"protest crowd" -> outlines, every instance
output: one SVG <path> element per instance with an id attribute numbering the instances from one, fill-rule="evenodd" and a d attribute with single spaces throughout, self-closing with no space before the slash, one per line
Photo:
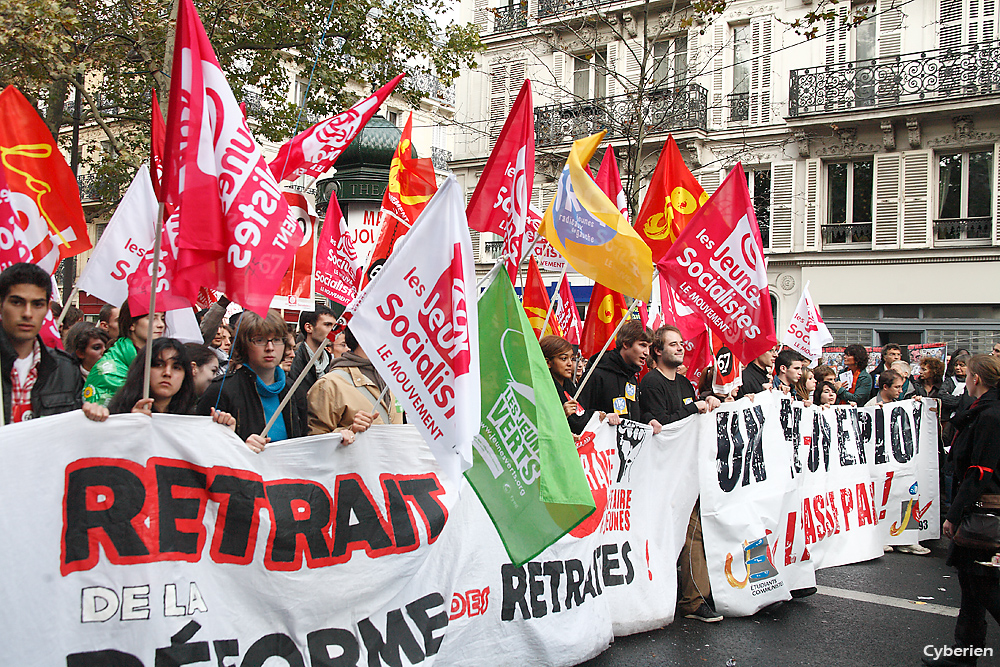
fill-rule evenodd
<path id="1" fill-rule="evenodd" d="M 152 195 L 145 219 L 150 252 L 133 260 L 131 276 L 108 290 L 86 288 L 107 301 L 95 323 L 53 294 L 51 251 L 63 259 L 90 247 L 45 233 L 46 249 L 28 246 L 27 217 L 13 207 L 10 192 L 24 185 L 0 167 L 0 222 L 17 242 L 0 257 L 0 371 L 5 426 L 77 411 L 97 423 L 121 414 L 204 416 L 236 435 L 255 454 L 283 441 L 331 433 L 346 447 L 375 426 L 415 424 L 446 472 L 461 476 L 473 463 L 473 441 L 488 416 L 485 388 L 480 412 L 480 380 L 520 353 L 524 366 L 549 371 L 533 395 L 540 422 L 551 407 L 572 466 L 594 420 L 614 426 L 633 421 L 656 435 L 693 415 L 705 415 L 745 398 L 757 405 L 767 396 L 786 397 L 801 408 L 880 407 L 910 399 L 937 402 L 942 533 L 953 538 L 980 507 L 1000 508 L 1000 344 L 988 355 L 956 350 L 941 358 L 925 353 L 911 366 L 907 350 L 891 342 L 877 351 L 851 344 L 828 359 L 823 347 L 833 341 L 807 291 L 781 343 L 774 332 L 763 262 L 746 263 L 730 252 L 733 239 L 750 238 L 759 260 L 764 253 L 740 165 L 709 199 L 685 166 L 672 139 L 666 144 L 634 226 L 618 203 L 621 186 L 613 150 L 608 147 L 596 178 L 588 168 L 603 135 L 576 141 L 560 180 L 559 191 L 545 213 L 529 210 L 530 191 L 508 207 L 493 207 L 498 191 L 517 192 L 513 177 L 533 183 L 533 135 L 530 81 L 525 81 L 476 191 L 467 205 L 453 182 L 401 181 L 386 193 L 383 235 L 370 262 L 381 261 L 381 272 L 366 271 L 350 244 L 335 196 L 328 207 L 317 254 L 317 289 L 338 308 L 317 304 L 292 328 L 269 303 L 301 237 L 279 183 L 325 172 L 397 83 L 398 77 L 367 99 L 347 137 L 327 131 L 346 122 L 338 115 L 292 138 L 268 165 L 251 136 L 243 170 L 235 179 L 222 155 L 234 140 L 211 127 L 188 126 L 202 141 L 180 142 L 179 118 L 208 97 L 200 81 L 172 88 L 162 144 L 151 147 L 154 169 L 140 169 L 133 186 Z M 984 647 L 987 611 L 1000 622 L 998 578 L 979 563 L 995 559 L 999 546 L 956 541 L 948 561 L 958 569 L 963 599 L 955 636 L 957 647 Z M 714 604 L 699 501 L 695 501 L 678 556 L 677 612 L 708 623 L 724 620 Z M 528 324 L 522 347 L 488 348 L 486 327 L 499 311 L 485 311 L 469 249 L 469 228 L 504 235 L 504 254 L 481 284 L 516 305 L 509 317 Z M 675 234 L 668 239 L 644 237 L 640 221 L 663 208 L 675 186 L 687 188 L 698 202 L 696 210 L 674 211 Z M 177 40 L 194 45 L 207 67 L 218 67 L 192 3 L 182 1 Z M 0 116 L 35 115 L 10 125 L 36 128 L 42 122 L 16 89 L 3 92 Z M 583 322 L 568 288 L 568 267 L 595 281 Z M 116 268 L 98 244 L 80 283 L 99 287 Z M 82 212 L 70 205 L 54 223 L 84 241 Z M 542 283 L 536 258 L 552 257 L 560 280 L 551 298 Z M 230 90 L 214 83 L 226 111 L 240 113 Z M 921 556 L 931 551 L 917 542 L 883 548 Z M 328 149 L 314 155 L 302 136 L 326 138 Z M 924 660 L 933 665 L 976 664 L 955 656 Z M 421 170 L 408 152 L 396 154 L 400 169 Z M 793 599 L 816 593 L 815 585 L 791 589 Z M 526 150 L 520 177 L 508 167 Z M 211 183 L 208 191 L 188 186 L 199 179 Z M 156 267 L 170 279 L 150 281 Z M 433 195 L 415 206 L 412 193 Z"/>

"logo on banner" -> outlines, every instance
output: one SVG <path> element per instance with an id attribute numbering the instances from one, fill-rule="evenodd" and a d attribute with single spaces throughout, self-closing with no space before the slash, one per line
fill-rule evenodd
<path id="1" fill-rule="evenodd" d="M 608 489 L 611 483 L 612 465 L 612 456 L 615 452 L 610 449 L 603 449 L 599 452 L 596 448 L 596 437 L 593 432 L 587 431 L 582 434 L 577 446 L 577 450 L 591 491 L 594 499 L 596 508 L 594 512 L 569 533 L 574 537 L 581 538 L 591 534 L 601 525 L 608 503 Z"/>
<path id="2" fill-rule="evenodd" d="M 750 542 L 744 541 L 743 548 L 743 557 L 746 575 L 742 580 L 736 579 L 732 572 L 733 557 L 731 553 L 727 553 L 725 565 L 725 574 L 730 587 L 741 589 L 750 584 L 752 595 L 757 595 L 774 589 L 784 583 L 776 579 L 778 572 L 773 562 L 773 554 L 766 536 Z"/>
<path id="3" fill-rule="evenodd" d="M 631 466 L 638 455 L 645 438 L 645 429 L 640 425 L 634 422 L 627 421 L 619 424 L 617 428 L 616 439 L 618 458 L 617 477 L 616 481 L 620 483 L 624 480 L 629 482 Z"/>
<path id="4" fill-rule="evenodd" d="M 908 530 L 915 530 L 919 531 L 928 529 L 928 521 L 922 518 L 929 509 L 933 501 L 929 501 L 923 508 L 920 507 L 918 482 L 914 482 L 909 489 L 910 498 L 901 502 L 900 522 L 894 522 L 890 529 L 890 536 L 897 536 Z"/>

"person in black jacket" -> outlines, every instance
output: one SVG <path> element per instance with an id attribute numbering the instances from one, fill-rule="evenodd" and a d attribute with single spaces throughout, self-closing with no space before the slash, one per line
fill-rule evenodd
<path id="1" fill-rule="evenodd" d="M 572 398 L 578 389 L 572 380 L 573 370 L 573 349 L 571 344 L 562 337 L 550 335 L 542 338 L 539 343 L 546 360 L 571 430 L 574 435 L 581 435 L 593 414 L 594 410 L 584 410 L 580 404 Z M 605 415 L 601 413 L 602 421 Z"/>
<path id="2" fill-rule="evenodd" d="M 266 438 L 259 435 L 286 395 L 291 384 L 279 366 L 283 353 L 286 329 L 285 323 L 277 311 L 271 309 L 265 319 L 249 311 L 244 311 L 240 324 L 240 329 L 234 342 L 232 358 L 240 367 L 213 381 L 203 396 L 198 400 L 197 414 L 210 415 L 212 408 L 231 414 L 236 420 L 236 433 L 254 451 L 261 452 L 268 442 L 304 436 L 307 431 L 307 408 L 306 393 L 301 385 L 291 400 L 286 404 Z"/>
<path id="3" fill-rule="evenodd" d="M 314 311 L 303 312 L 300 317 L 300 331 L 304 336 L 304 340 L 295 353 L 288 380 L 291 384 L 303 371 L 307 375 L 302 383 L 306 392 L 311 388 L 322 375 L 326 373 L 333 359 L 332 344 L 325 349 L 311 366 L 306 367 L 311 357 L 323 342 L 336 324 L 336 318 L 331 310 L 323 305 L 317 305 Z"/>
<path id="4" fill-rule="evenodd" d="M 3 425 L 75 410 L 81 407 L 83 382 L 79 369 L 70 356 L 59 350 L 46 347 L 39 334 L 49 307 L 52 285 L 49 275 L 36 264 L 15 263 L 0 273 L 0 369 L 2 379 Z"/>
<path id="5" fill-rule="evenodd" d="M 941 533 L 952 539 L 963 518 L 985 494 L 1000 494 L 1000 397 L 997 386 L 1000 381 L 1000 358 L 977 354 L 969 359 L 966 386 L 974 402 L 951 420 L 957 431 L 950 455 L 955 464 L 954 483 L 956 490 Z M 957 649 L 950 656 L 924 657 L 922 662 L 933 667 L 976 665 L 974 650 L 984 648 L 987 630 L 986 611 L 1000 623 L 1000 582 L 996 568 L 982 566 L 977 563 L 990 561 L 996 550 L 965 547 L 952 543 L 947 564 L 957 567 L 961 593 L 961 604 L 954 635 Z"/>
<path id="6" fill-rule="evenodd" d="M 684 356 L 683 339 L 679 329 L 670 325 L 665 325 L 655 331 L 651 348 L 651 354 L 654 361 L 654 367 L 643 379 L 640 384 L 640 421 L 652 425 L 656 435 L 664 425 L 678 421 L 688 416 L 713 410 L 722 403 L 714 396 L 709 396 L 704 400 L 698 400 L 691 382 L 684 376 L 678 377 L 678 370 L 683 363 Z"/>
<path id="7" fill-rule="evenodd" d="M 762 354 L 743 370 L 742 377 L 742 384 L 737 395 L 737 398 L 762 392 L 767 388 L 772 386 L 772 379 L 771 372 L 777 352 L 778 345 Z"/>
<path id="8" fill-rule="evenodd" d="M 588 365 L 596 364 L 578 399 L 585 409 L 607 412 L 610 424 L 617 425 L 622 418 L 640 421 L 638 394 L 638 375 L 648 356 L 650 340 L 649 332 L 639 320 L 629 320 L 623 324 L 616 338 L 616 348 L 597 358 L 591 359 Z"/>

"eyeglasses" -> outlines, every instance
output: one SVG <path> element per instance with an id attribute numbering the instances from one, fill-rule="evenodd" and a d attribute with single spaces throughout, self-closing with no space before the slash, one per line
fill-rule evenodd
<path id="1" fill-rule="evenodd" d="M 250 339 L 250 342 L 257 347 L 265 347 L 269 343 L 276 347 L 280 345 L 284 346 L 286 341 L 282 338 L 266 338 L 259 336 Z"/>

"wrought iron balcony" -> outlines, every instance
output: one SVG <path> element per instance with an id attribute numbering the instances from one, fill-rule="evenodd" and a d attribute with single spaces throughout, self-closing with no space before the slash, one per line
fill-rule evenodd
<path id="1" fill-rule="evenodd" d="M 992 231 L 992 217 L 978 217 L 976 218 L 934 220 L 935 239 L 939 241 L 989 239 Z"/>
<path id="2" fill-rule="evenodd" d="M 728 104 L 730 113 L 729 118 L 730 122 L 743 122 L 749 120 L 750 97 L 748 92 L 744 93 L 733 93 L 728 96 Z"/>
<path id="3" fill-rule="evenodd" d="M 527 5 L 525 1 L 520 3 L 491 9 L 490 11 L 494 14 L 494 24 L 493 33 L 499 33 L 513 31 L 527 27 Z"/>
<path id="4" fill-rule="evenodd" d="M 97 188 L 97 176 L 94 174 L 77 175 L 77 180 L 81 202 L 95 202 L 101 200 Z"/>
<path id="5" fill-rule="evenodd" d="M 824 244 L 870 244 L 872 240 L 872 223 L 837 223 L 822 225 L 822 236 Z"/>
<path id="6" fill-rule="evenodd" d="M 537 9 L 538 17 L 542 18 L 568 12 L 575 12 L 588 9 L 595 9 L 600 6 L 608 4 L 617 0 L 538 0 L 538 5 Z"/>
<path id="7" fill-rule="evenodd" d="M 906 104 L 1000 94 L 1000 41 L 990 41 L 945 49 L 929 50 L 910 54 L 792 70 L 790 74 L 789 117 L 796 117 L 819 113 L 865 108 L 892 107 Z"/>
<path id="8" fill-rule="evenodd" d="M 707 92 L 701 85 L 692 84 L 676 88 L 645 92 L 640 102 L 634 93 L 591 100 L 579 100 L 537 107 L 535 113 L 536 144 L 543 147 L 568 142 L 604 130 L 608 132 L 607 138 L 617 138 L 637 135 L 639 123 L 644 124 L 646 133 L 654 133 L 707 127 Z"/>
<path id="9" fill-rule="evenodd" d="M 419 71 L 412 71 L 408 73 L 408 78 L 414 87 L 426 93 L 428 97 L 445 105 L 454 106 L 456 99 L 456 90 L 454 85 L 446 86 L 440 81 L 438 77 L 428 73 Z"/>
<path id="10" fill-rule="evenodd" d="M 452 157 L 451 151 L 438 147 L 432 146 L 431 151 L 431 157 L 433 165 L 436 169 L 443 171 L 448 171 L 448 162 Z"/>
<path id="11" fill-rule="evenodd" d="M 504 241 L 501 240 L 497 241 L 486 241 L 484 245 L 484 251 L 485 259 L 490 259 L 495 260 L 499 258 L 503 250 Z"/>

